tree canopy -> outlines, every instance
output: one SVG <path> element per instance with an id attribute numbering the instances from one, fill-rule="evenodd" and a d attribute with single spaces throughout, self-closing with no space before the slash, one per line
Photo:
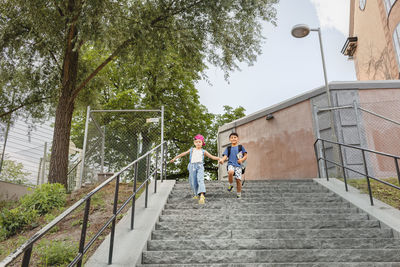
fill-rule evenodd
<path id="1" fill-rule="evenodd" d="M 50 167 L 49 181 L 67 184 L 68 150 L 72 118 L 77 99 L 103 92 L 104 88 L 91 86 L 95 77 L 111 62 L 124 62 L 129 59 L 134 69 L 158 66 L 157 71 L 163 72 L 170 67 L 169 56 L 175 56 L 173 62 L 179 62 L 180 75 L 188 68 L 186 79 L 198 79 L 207 61 L 223 69 L 227 76 L 230 71 L 238 68 L 238 62 L 253 63 L 260 52 L 261 32 L 261 21 L 268 21 L 275 25 L 276 15 L 275 5 L 279 0 L 218 0 L 214 1 L 194 0 L 150 0 L 146 1 L 130 0 L 112 1 L 108 0 L 25 1 L 21 0 L 0 0 L 0 69 L 2 90 L 0 96 L 0 118 L 12 112 L 23 111 L 39 117 L 54 111 L 55 124 Z M 169 72 L 171 76 L 164 76 L 162 80 L 156 80 L 150 75 L 141 77 L 148 86 L 146 92 L 139 94 L 142 106 L 149 106 L 165 100 L 165 104 L 174 104 L 168 102 L 168 96 L 176 94 L 165 88 L 180 88 L 185 81 L 178 78 L 169 79 L 177 73 Z M 124 75 L 116 77 L 120 83 L 133 81 L 135 77 Z M 179 97 L 190 97 L 194 95 L 189 91 Z M 149 55 L 157 55 L 151 58 L 154 64 L 148 64 Z"/>

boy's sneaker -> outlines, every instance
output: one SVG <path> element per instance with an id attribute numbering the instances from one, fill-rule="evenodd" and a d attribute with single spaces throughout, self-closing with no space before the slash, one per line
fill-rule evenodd
<path id="1" fill-rule="evenodd" d="M 230 192 L 232 191 L 233 187 L 233 185 L 229 185 L 227 191 Z"/>
<path id="2" fill-rule="evenodd" d="M 237 195 L 237 199 L 241 199 L 241 194 L 239 192 Z"/>
<path id="3" fill-rule="evenodd" d="M 200 198 L 196 195 L 197 196 L 193 196 L 193 200 L 194 199 L 196 200 Z"/>
<path id="4" fill-rule="evenodd" d="M 201 195 L 198 203 L 201 204 L 205 204 L 205 196 L 203 195 Z"/>

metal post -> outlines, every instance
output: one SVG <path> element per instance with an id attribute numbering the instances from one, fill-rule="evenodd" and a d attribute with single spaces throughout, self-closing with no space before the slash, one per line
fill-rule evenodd
<path id="1" fill-rule="evenodd" d="M 77 262 L 77 266 L 80 267 L 81 267 L 82 264 L 83 254 L 85 243 L 86 234 L 88 221 L 90 206 L 91 199 L 90 197 L 86 200 L 84 216 L 81 233 L 80 243 L 79 248 L 79 252 L 82 256 L 80 260 Z"/>
<path id="2" fill-rule="evenodd" d="M 319 126 L 318 111 L 318 107 L 315 105 L 313 105 L 313 111 L 315 120 L 316 134 L 317 139 L 321 139 Z M 325 172 L 324 167 L 324 163 L 319 160 L 318 159 L 318 163 L 320 167 L 317 169 L 321 170 L 322 173 Z M 322 150 L 321 146 L 318 146 L 319 150 L 319 155 L 322 155 Z"/>
<path id="3" fill-rule="evenodd" d="M 44 180 L 46 167 L 46 163 L 47 149 L 47 142 L 45 142 L 44 145 L 43 163 L 42 167 L 41 180 L 41 184 L 44 184 Z"/>
<path id="4" fill-rule="evenodd" d="M 158 192 L 157 191 L 157 181 L 158 165 L 158 149 L 156 149 L 155 154 L 156 157 L 155 162 L 155 168 L 154 183 L 154 193 Z"/>
<path id="5" fill-rule="evenodd" d="M 362 148 L 362 153 L 364 168 L 367 181 L 368 188 L 369 194 L 371 205 L 374 205 L 373 200 L 372 192 L 369 178 L 367 165 L 366 164 L 365 152 Z"/>
<path id="6" fill-rule="evenodd" d="M 318 174 L 318 178 L 321 178 L 320 165 L 320 161 L 318 152 L 317 147 L 317 143 L 315 143 L 314 146 L 315 153 L 317 166 Z"/>
<path id="7" fill-rule="evenodd" d="M 400 186 L 400 173 L 399 166 L 397 158 L 394 158 L 396 169 L 398 180 Z"/>
<path id="8" fill-rule="evenodd" d="M 119 174 L 116 178 L 115 193 L 114 197 L 113 214 L 114 218 L 112 222 L 112 226 L 111 231 L 110 240 L 109 255 L 108 264 L 112 264 L 113 248 L 115 232 L 116 218 L 117 206 L 118 202 L 119 184 L 120 176 Z"/>
<path id="9" fill-rule="evenodd" d="M 29 265 L 30 260 L 32 251 L 33 245 L 28 248 L 27 249 L 24 254 L 23 259 L 23 261 L 21 265 L 23 267 L 28 267 Z"/>
<path id="10" fill-rule="evenodd" d="M 87 107 L 87 112 L 85 126 L 84 140 L 82 152 L 82 157 L 81 166 L 80 175 L 77 186 L 78 190 L 80 187 L 81 189 L 82 183 L 84 172 L 85 160 L 85 156 L 87 143 L 88 131 L 90 116 L 90 106 Z"/>
<path id="11" fill-rule="evenodd" d="M 102 139 L 101 156 L 101 173 L 104 173 L 104 166 L 105 150 L 105 126 L 103 126 L 102 133 Z"/>
<path id="12" fill-rule="evenodd" d="M 327 165 L 326 156 L 325 145 L 324 140 L 322 140 L 322 144 L 323 152 L 324 162 L 325 170 L 327 181 L 329 181 L 329 177 Z"/>
<path id="13" fill-rule="evenodd" d="M 37 185 L 41 184 L 40 183 L 41 172 L 42 162 L 42 158 L 40 158 L 38 171 L 37 178 Z"/>
<path id="14" fill-rule="evenodd" d="M 164 172 L 164 106 L 162 106 L 161 109 L 161 182 L 163 182 Z"/>
<path id="15" fill-rule="evenodd" d="M 167 143 L 165 143 L 164 156 L 164 175 L 163 179 L 166 179 L 167 171 L 167 156 L 168 152 L 167 149 L 168 151 Z"/>
<path id="16" fill-rule="evenodd" d="M 322 39 L 321 29 L 319 27 L 315 29 L 310 29 L 310 31 L 317 31 L 318 33 L 320 48 L 321 55 L 323 68 L 324 80 L 328 103 L 328 107 L 331 108 L 333 107 L 331 101 L 331 96 L 329 87 L 328 83 L 326 66 L 323 48 Z M 331 126 L 331 133 L 332 141 L 338 141 L 338 139 L 336 135 L 334 117 L 334 113 L 333 109 L 329 109 Z M 332 144 L 332 148 L 334 152 L 334 147 Z M 335 158 L 336 158 L 335 153 L 333 153 Z M 338 170 L 337 167 L 336 170 Z"/>
<path id="17" fill-rule="evenodd" d="M 148 200 L 148 186 L 149 182 L 148 181 L 150 173 L 150 155 L 149 153 L 146 157 L 146 178 L 145 195 L 145 208 L 147 208 Z"/>
<path id="18" fill-rule="evenodd" d="M 342 147 L 339 143 L 339 154 L 341 162 L 343 173 L 343 175 L 345 186 L 346 193 L 348 191 L 348 187 L 347 182 L 346 172 L 345 170 L 343 157 L 342 152 Z"/>
<path id="19" fill-rule="evenodd" d="M 131 215 L 131 230 L 133 230 L 134 226 L 134 219 L 135 211 L 136 193 L 137 187 L 138 169 L 138 164 L 137 161 L 134 165 L 134 179 L 133 188 L 133 192 L 135 195 L 132 200 Z"/>

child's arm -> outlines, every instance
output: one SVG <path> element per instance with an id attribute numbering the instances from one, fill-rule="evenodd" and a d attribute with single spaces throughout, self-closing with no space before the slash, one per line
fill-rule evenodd
<path id="1" fill-rule="evenodd" d="M 180 154 L 176 156 L 172 159 L 171 158 L 170 163 L 174 162 L 175 160 L 186 155 L 190 153 L 190 148 L 189 150 Z"/>
<path id="2" fill-rule="evenodd" d="M 227 155 L 223 155 L 223 156 L 219 161 L 220 165 L 221 163 L 222 165 L 227 158 Z"/>
<path id="3" fill-rule="evenodd" d="M 209 152 L 205 151 L 204 150 L 204 154 L 208 157 L 214 160 L 215 160 L 219 161 L 220 159 L 221 158 L 211 155 Z"/>
<path id="4" fill-rule="evenodd" d="M 238 163 L 241 164 L 247 159 L 247 152 L 245 152 L 243 157 L 244 158 L 238 159 Z"/>

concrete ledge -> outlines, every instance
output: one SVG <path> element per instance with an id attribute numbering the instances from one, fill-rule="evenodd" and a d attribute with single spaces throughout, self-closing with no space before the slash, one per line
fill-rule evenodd
<path id="1" fill-rule="evenodd" d="M 143 193 L 136 202 L 135 219 L 135 223 L 134 230 L 130 230 L 130 226 L 131 210 L 126 214 L 117 225 L 116 228 L 114 240 L 113 259 L 112 265 L 108 265 L 108 260 L 110 240 L 110 235 L 108 235 L 96 251 L 86 263 L 85 267 L 114 266 L 134 266 L 141 263 L 141 256 L 153 229 L 161 213 L 171 191 L 175 183 L 175 180 L 166 180 L 162 183 L 158 181 L 157 188 L 157 193 L 154 195 L 154 183 L 150 184 L 149 188 L 148 203 L 148 209 L 144 208 L 145 202 L 145 194 Z"/>
<path id="2" fill-rule="evenodd" d="M 363 194 L 357 189 L 349 185 L 348 186 L 349 191 L 346 193 L 344 182 L 334 178 L 330 178 L 328 182 L 327 179 L 317 178 L 313 180 L 334 192 L 354 205 L 360 209 L 364 211 L 381 222 L 385 226 L 390 228 L 394 230 L 393 233 L 396 239 L 400 239 L 400 210 L 396 209 L 393 207 L 374 198 L 374 206 L 371 206 L 369 196 L 368 194 Z"/>

